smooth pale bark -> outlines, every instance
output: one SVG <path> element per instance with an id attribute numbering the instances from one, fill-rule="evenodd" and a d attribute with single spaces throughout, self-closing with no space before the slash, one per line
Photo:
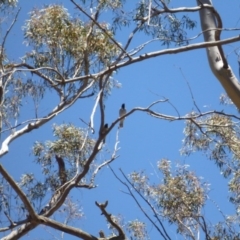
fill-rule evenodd
<path id="1" fill-rule="evenodd" d="M 212 71 L 216 77 L 220 82 L 228 95 L 237 108 L 240 109 L 240 85 L 230 66 L 224 66 L 223 57 L 217 46 L 212 47 L 208 47 L 206 48 L 208 60 Z M 203 9 L 199 11 L 201 24 L 202 29 L 205 41 L 208 42 L 212 41 L 216 41 L 215 36 L 215 30 L 208 30 L 217 28 L 217 20 L 215 15 L 212 9 L 207 8 L 203 8 Z M 212 5 L 212 0 L 201 0 L 200 3 L 205 4 Z M 199 1 L 197 0 L 198 5 Z"/>

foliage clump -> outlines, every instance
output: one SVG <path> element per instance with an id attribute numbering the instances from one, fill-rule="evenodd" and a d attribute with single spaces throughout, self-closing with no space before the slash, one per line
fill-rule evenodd
<path id="1" fill-rule="evenodd" d="M 110 39 L 113 35 L 113 33 L 109 28 L 108 24 L 104 22 L 99 23 L 99 27 L 91 21 L 85 22 L 78 18 L 72 18 L 64 7 L 59 5 L 50 5 L 40 10 L 36 9 L 30 13 L 30 19 L 26 23 L 24 27 L 25 31 L 25 42 L 33 46 L 34 50 L 26 56 L 28 59 L 32 59 L 36 66 L 51 66 L 57 69 L 63 76 L 67 76 L 71 73 L 78 76 L 82 74 L 88 74 L 90 71 L 90 67 L 103 67 L 116 56 L 119 50 L 117 46 Z M 75 67 L 73 69 L 66 69 L 70 65 Z"/>
<path id="2" fill-rule="evenodd" d="M 240 214 L 239 202 L 240 204 L 240 191 L 239 187 L 240 177 L 240 147 L 240 129 L 239 118 L 236 122 L 231 116 L 228 116 L 223 113 L 216 113 L 194 120 L 190 120 L 186 122 L 186 126 L 184 130 L 185 137 L 183 141 L 184 145 L 182 149 L 182 153 L 188 155 L 196 151 L 202 151 L 206 154 L 208 158 L 215 161 L 216 165 L 220 168 L 222 173 L 224 177 L 232 177 L 228 184 L 230 192 L 231 192 L 230 201 L 234 203 L 237 209 L 237 213 Z M 196 115 L 193 112 L 191 115 L 192 116 Z"/>
<path id="3" fill-rule="evenodd" d="M 174 174 L 172 173 L 170 163 L 167 159 L 162 159 L 157 165 L 163 176 L 163 182 L 159 184 L 154 184 L 150 182 L 146 174 L 142 172 L 135 172 L 130 175 L 130 178 L 136 191 L 140 192 L 151 205 L 155 212 L 160 217 L 165 217 L 171 224 L 175 223 L 178 227 L 178 231 L 189 236 L 193 234 L 189 229 L 198 232 L 198 220 L 201 216 L 201 211 L 207 198 L 208 185 L 204 183 L 192 172 L 188 170 L 186 165 L 182 166 L 178 165 Z"/>
<path id="4" fill-rule="evenodd" d="M 53 131 L 54 135 L 57 139 L 53 141 L 47 141 L 44 143 L 39 142 L 35 142 L 33 149 L 33 153 L 36 158 L 36 162 L 41 165 L 44 176 L 44 180 L 42 181 L 35 178 L 34 174 L 23 174 L 21 179 L 20 184 L 26 191 L 28 196 L 32 201 L 37 200 L 42 200 L 46 194 L 49 189 L 53 192 L 61 186 L 62 184 L 70 179 L 72 179 L 77 172 L 81 171 L 85 164 L 92 151 L 95 141 L 87 136 L 85 131 L 70 124 L 65 124 L 58 126 L 54 124 Z"/>

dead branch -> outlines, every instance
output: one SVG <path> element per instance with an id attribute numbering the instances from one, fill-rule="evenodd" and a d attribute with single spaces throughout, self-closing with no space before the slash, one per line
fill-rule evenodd
<path id="1" fill-rule="evenodd" d="M 100 209 L 102 213 L 106 218 L 109 223 L 118 231 L 119 235 L 118 234 L 119 239 L 123 239 L 124 240 L 126 238 L 125 235 L 124 231 L 122 229 L 118 224 L 114 222 L 111 216 L 112 215 L 108 213 L 105 208 L 107 207 L 108 203 L 108 201 L 104 202 L 106 203 L 101 204 L 97 202 L 95 202 L 96 206 L 98 206 Z"/>

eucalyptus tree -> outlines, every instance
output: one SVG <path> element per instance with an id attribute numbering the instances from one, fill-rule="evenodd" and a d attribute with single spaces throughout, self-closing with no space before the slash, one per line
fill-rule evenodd
<path id="1" fill-rule="evenodd" d="M 201 48 L 206 49 L 209 65 L 217 78 L 236 107 L 240 108 L 240 91 L 238 81 L 226 59 L 222 46 L 240 40 L 239 36 L 221 39 L 221 32 L 223 28 L 221 17 L 209 0 L 198 0 L 195 6 L 171 8 L 169 0 L 151 1 L 153 0 L 140 1 L 135 5 L 119 0 L 78 1 L 69 0 L 76 11 L 72 16 L 63 5 L 53 4 L 33 9 L 23 27 L 25 50 L 24 56 L 11 57 L 6 47 L 20 12 L 17 1 L 1 1 L 1 21 L 2 27 L 0 65 L 0 86 L 1 144 L 0 155 L 2 159 L 7 155 L 11 147 L 11 142 L 43 126 L 79 101 L 94 99 L 95 103 L 89 113 L 89 121 L 84 121 L 79 110 L 79 118 L 86 124 L 84 129 L 71 124 L 54 125 L 53 132 L 55 139 L 44 142 L 36 141 L 33 146 L 33 153 L 37 165 L 42 171 L 41 177 L 36 174 L 23 172 L 21 179 L 14 179 L 4 166 L 0 164 L 1 181 L 0 198 L 1 230 L 5 239 L 20 239 L 41 224 L 82 239 L 148 239 L 147 225 L 151 224 L 161 239 L 173 239 L 164 223 L 169 222 L 176 226 L 176 230 L 184 239 L 239 239 L 238 229 L 239 197 L 239 116 L 216 111 L 201 112 L 195 104 L 196 110 L 184 115 L 168 115 L 154 110 L 155 105 L 169 101 L 165 98 L 149 104 L 148 108 L 136 107 L 125 112 L 108 124 L 106 118 L 105 102 L 115 88 L 119 87 L 120 83 L 114 79 L 114 74 L 127 66 L 156 57 L 184 52 Z M 178 166 L 174 173 L 168 159 L 163 159 L 157 163 L 157 168 L 162 173 L 162 182 L 153 184 L 144 172 L 131 172 L 128 177 L 123 171 L 121 179 L 109 165 L 118 157 L 118 128 L 113 150 L 108 160 L 102 161 L 98 158 L 105 148 L 105 138 L 117 126 L 122 125 L 123 120 L 138 111 L 147 114 L 151 117 L 169 121 L 185 121 L 184 138 L 182 153 L 188 155 L 195 151 L 203 151 L 210 158 L 214 160 L 225 176 L 229 178 L 230 201 L 236 206 L 236 216 L 228 218 L 214 226 L 208 225 L 202 210 L 208 197 L 208 186 L 198 177 L 184 166 Z M 96 202 L 96 206 L 107 220 L 109 232 L 100 231 L 98 236 L 68 224 L 70 219 L 80 219 L 82 215 L 75 202 L 67 198 L 74 189 L 91 189 L 97 187 L 96 178 L 101 169 L 108 166 L 112 170 L 113 176 L 121 182 L 146 218 L 145 222 L 134 220 L 124 224 L 108 210 L 108 201 L 102 203 Z M 188 12 L 199 13 L 205 42 L 191 44 L 188 33 L 196 27 L 196 22 L 187 15 Z M 165 48 L 147 53 L 147 46 L 159 41 Z M 125 41 L 120 42 L 117 37 L 125 28 L 131 30 Z M 67 220 L 56 219 L 56 214 L 59 210 L 68 212 Z M 52 109 L 43 114 L 38 108 L 47 103 Z M 31 99 L 35 105 L 31 113 L 26 103 Z M 148 36 L 140 44 L 134 45 L 139 36 Z M 149 209 L 148 213 L 142 206 L 142 201 Z M 102 15 L 111 20 L 107 22 L 102 20 Z M 47 199 L 47 204 L 42 203 Z"/>

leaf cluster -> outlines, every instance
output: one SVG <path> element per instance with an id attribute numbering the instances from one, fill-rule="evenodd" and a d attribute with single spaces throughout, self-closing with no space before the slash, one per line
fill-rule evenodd
<path id="1" fill-rule="evenodd" d="M 184 234 L 189 235 L 188 227 L 197 230 L 198 220 L 201 215 L 201 210 L 205 203 L 207 194 L 207 185 L 201 182 L 199 178 L 195 176 L 195 174 L 187 169 L 187 166 L 182 166 L 178 165 L 174 174 L 172 174 L 170 163 L 167 159 L 163 159 L 158 163 L 158 167 L 161 172 L 163 176 L 163 183 L 157 184 L 150 183 L 148 179 L 147 175 L 142 172 L 135 172 L 130 175 L 130 179 L 137 191 L 141 192 L 150 204 L 151 203 L 155 210 L 160 216 L 165 218 L 171 223 L 175 223 L 178 227 L 178 231 Z"/>
<path id="2" fill-rule="evenodd" d="M 196 22 L 186 15 L 178 16 L 175 14 L 167 12 L 162 12 L 161 14 L 157 14 L 158 9 L 163 9 L 158 6 L 152 6 L 149 1 L 141 1 L 137 7 L 134 19 L 141 25 L 140 30 L 145 32 L 145 34 L 150 35 L 154 38 L 156 38 L 164 45 L 170 46 L 173 42 L 177 46 L 187 45 L 189 42 L 187 36 L 187 32 L 183 29 L 189 30 L 193 30 L 196 26 Z M 148 9 L 151 5 L 152 9 Z"/>
<path id="3" fill-rule="evenodd" d="M 44 143 L 39 142 L 35 142 L 33 149 L 33 153 L 36 158 L 35 161 L 41 165 L 43 174 L 44 175 L 43 180 L 37 180 L 34 174 L 23 174 L 21 179 L 20 184 L 25 190 L 27 196 L 33 201 L 38 200 L 41 202 L 46 195 L 48 190 L 52 190 L 50 191 L 53 192 L 63 184 L 62 179 L 62 173 L 66 177 L 65 182 L 72 178 L 76 173 L 77 171 L 81 170 L 92 151 L 94 145 L 94 141 L 86 136 L 86 132 L 82 129 L 76 127 L 70 124 L 64 124 L 60 126 L 54 125 L 53 130 L 54 135 L 57 139 L 53 141 L 47 141 Z M 57 159 L 57 157 L 61 158 L 63 162 L 62 165 L 64 166 L 59 166 Z"/>
<path id="4" fill-rule="evenodd" d="M 240 129 L 239 120 L 235 121 L 229 116 L 223 114 L 219 114 L 215 113 L 205 117 L 202 117 L 196 120 L 192 121 L 190 120 L 186 122 L 186 126 L 184 130 L 185 137 L 183 141 L 184 145 L 182 149 L 182 154 L 186 154 L 188 155 L 196 151 L 202 151 L 206 154 L 208 158 L 215 161 L 216 165 L 220 168 L 222 173 L 224 177 L 232 177 L 229 183 L 229 189 L 232 194 L 230 200 L 236 205 L 238 214 L 240 210 L 239 205 L 240 199 L 239 195 L 240 191 L 239 186 L 240 178 L 240 174 L 239 170 L 240 166 L 240 151 L 239 147 L 240 143 Z M 195 112 L 190 114 L 194 116 Z"/>
<path id="5" fill-rule="evenodd" d="M 68 76 L 68 74 L 75 72 L 78 67 L 78 77 L 82 74 L 88 74 L 94 65 L 98 66 L 104 66 L 116 56 L 118 52 L 118 47 L 108 38 L 114 34 L 109 29 L 109 25 L 105 22 L 99 23 L 101 28 L 95 25 L 92 21 L 84 22 L 77 18 L 72 18 L 64 7 L 59 5 L 50 5 L 40 10 L 36 9 L 30 13 L 30 19 L 26 21 L 24 28 L 25 30 L 25 42 L 33 47 L 35 49 L 26 55 L 26 59 L 31 59 L 36 67 L 45 66 L 51 66 L 59 71 L 64 76 Z M 105 32 L 101 30 L 105 28 Z"/>

